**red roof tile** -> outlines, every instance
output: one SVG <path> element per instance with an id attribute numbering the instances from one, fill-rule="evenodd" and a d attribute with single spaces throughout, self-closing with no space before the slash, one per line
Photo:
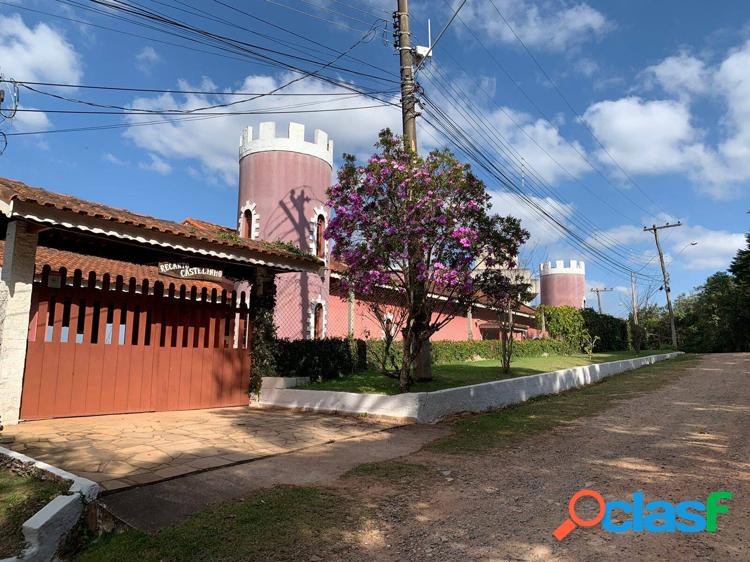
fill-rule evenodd
<path id="1" fill-rule="evenodd" d="M 302 255 L 280 248 L 272 243 L 263 241 L 243 239 L 237 236 L 232 229 L 194 219 L 188 219 L 182 224 L 145 215 L 45 190 L 41 188 L 29 186 L 21 182 L 0 177 L 0 199 L 8 203 L 14 200 L 25 201 L 94 218 L 102 219 L 168 234 L 206 241 L 224 246 L 243 248 L 254 251 L 269 257 L 279 257 L 297 260 L 301 259 L 313 263 L 320 263 L 319 259 L 310 255 Z"/>
<path id="2" fill-rule="evenodd" d="M 38 245 L 35 262 L 35 274 L 41 274 L 44 266 L 49 265 L 52 272 L 57 272 L 64 267 L 67 271 L 67 275 L 72 277 L 75 270 L 80 270 L 84 280 L 92 270 L 100 278 L 105 274 L 109 274 L 112 281 L 118 276 L 122 276 L 125 284 L 133 277 L 139 285 L 144 280 L 148 280 L 151 287 L 157 281 L 161 282 L 167 287 L 172 283 L 177 287 L 184 283 L 188 287 L 195 286 L 200 289 L 204 287 L 209 290 L 233 289 L 232 282 L 218 283 L 201 280 L 188 280 L 184 281 L 160 274 L 156 266 L 138 264 L 50 248 Z M 3 265 L 5 241 L 0 240 L 0 267 Z"/>

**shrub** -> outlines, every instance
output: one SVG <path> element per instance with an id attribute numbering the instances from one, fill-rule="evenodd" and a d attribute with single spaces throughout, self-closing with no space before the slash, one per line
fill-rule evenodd
<path id="1" fill-rule="evenodd" d="M 354 372 L 355 368 L 366 362 L 360 357 L 359 345 L 346 338 L 326 338 L 318 340 L 293 340 L 283 339 L 277 340 L 276 349 L 276 371 L 278 376 L 297 377 L 310 377 L 314 380 L 330 379 Z"/>
<path id="2" fill-rule="evenodd" d="M 441 364 L 468 361 L 478 357 L 485 359 L 501 359 L 500 340 L 446 341 L 432 341 L 432 364 Z M 579 352 L 577 348 L 563 341 L 545 338 L 536 340 L 523 340 L 514 342 L 514 357 L 539 357 L 546 353 L 550 355 L 568 355 Z M 385 343 L 381 340 L 366 340 L 368 368 L 377 369 L 380 365 L 379 359 L 382 354 Z M 391 352 L 397 359 L 401 351 L 401 342 L 393 342 Z"/>
<path id="3" fill-rule="evenodd" d="M 561 339 L 569 345 L 580 351 L 585 340 L 586 325 L 581 310 L 571 306 L 563 306 L 555 307 L 544 305 L 537 307 L 537 315 L 538 317 L 543 313 L 545 317 L 546 328 L 549 334 L 552 338 Z M 537 324 L 542 325 L 539 319 Z"/>
<path id="4" fill-rule="evenodd" d="M 595 347 L 595 351 L 600 352 L 619 351 L 628 349 L 628 330 L 626 320 L 605 314 L 601 314 L 591 308 L 587 308 L 581 311 L 585 326 L 585 330 L 589 333 L 592 339 L 598 336 L 599 340 Z"/>

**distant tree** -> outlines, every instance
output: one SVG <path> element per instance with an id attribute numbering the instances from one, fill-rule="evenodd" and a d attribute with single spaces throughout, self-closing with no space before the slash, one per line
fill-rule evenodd
<path id="1" fill-rule="evenodd" d="M 582 348 L 586 335 L 586 327 L 582 311 L 572 306 L 559 306 L 555 307 L 546 305 L 540 305 L 537 309 L 537 315 L 545 314 L 545 323 L 547 331 L 551 337 L 563 340 L 571 347 L 571 351 L 580 352 Z"/>
<path id="2" fill-rule="evenodd" d="M 477 284 L 480 290 L 489 303 L 497 312 L 501 338 L 501 361 L 503 373 L 509 374 L 513 352 L 514 311 L 522 304 L 532 299 L 531 285 L 519 271 L 488 268 L 478 275 Z"/>
<path id="3" fill-rule="evenodd" d="M 474 271 L 485 265 L 513 266 L 520 245 L 528 236 L 514 217 L 498 217 L 490 214 L 490 198 L 482 182 L 447 150 L 435 151 L 423 158 L 404 148 L 402 142 L 387 129 L 380 134 L 375 153 L 364 165 L 357 165 L 354 156 L 346 155 L 338 174 L 338 182 L 328 189 L 329 205 L 334 211 L 325 235 L 334 241 L 333 256 L 348 266 L 342 277 L 343 285 L 359 295 L 369 295 L 379 288 L 389 289 L 403 299 L 407 315 L 402 328 L 403 351 L 398 382 L 402 391 L 407 391 L 413 379 L 416 361 L 431 336 L 477 299 Z"/>

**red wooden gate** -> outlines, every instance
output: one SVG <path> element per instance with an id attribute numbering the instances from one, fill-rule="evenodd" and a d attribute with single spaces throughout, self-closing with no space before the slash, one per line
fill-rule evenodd
<path id="1" fill-rule="evenodd" d="M 252 327 L 249 321 L 246 295 L 212 290 L 170 286 L 166 290 L 159 281 L 150 289 L 148 280 L 139 285 L 134 278 L 125 287 L 120 276 L 111 287 L 108 274 L 98 283 L 93 271 L 84 283 L 78 270 L 72 279 L 66 279 L 64 268 L 57 277 L 45 267 L 41 281 L 34 285 L 21 410 L 22 419 L 30 419 L 101 414 L 205 408 L 247 404 L 251 364 L 249 344 Z"/>

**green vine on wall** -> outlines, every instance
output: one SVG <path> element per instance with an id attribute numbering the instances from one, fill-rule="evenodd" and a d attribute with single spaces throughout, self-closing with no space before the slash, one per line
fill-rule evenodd
<path id="1" fill-rule="evenodd" d="M 262 292 L 258 283 L 254 284 L 251 296 L 251 319 L 253 323 L 251 375 L 249 393 L 258 396 L 261 390 L 262 378 L 276 376 L 277 371 L 276 362 L 276 328 L 274 322 L 274 311 L 276 302 L 275 285 L 272 278 L 262 282 Z"/>

